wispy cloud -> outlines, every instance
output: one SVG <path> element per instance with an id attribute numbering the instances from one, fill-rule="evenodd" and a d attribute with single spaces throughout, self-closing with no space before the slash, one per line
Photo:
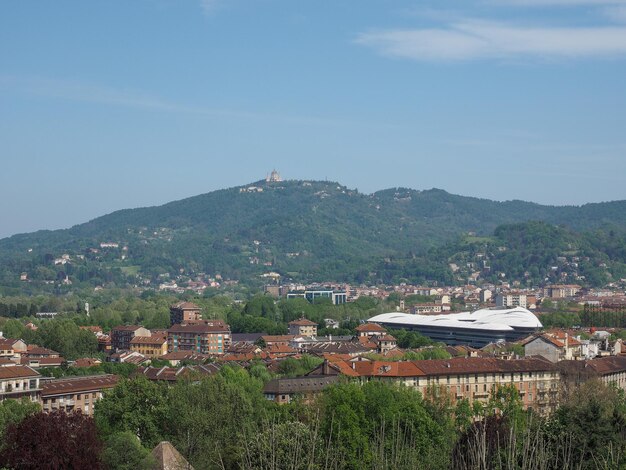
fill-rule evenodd
<path id="1" fill-rule="evenodd" d="M 200 6 L 204 14 L 209 15 L 213 14 L 219 8 L 220 0 L 200 0 Z"/>
<path id="2" fill-rule="evenodd" d="M 602 12 L 606 17 L 615 22 L 626 23 L 626 5 L 618 5 L 614 6 L 609 6 L 602 9 Z"/>
<path id="3" fill-rule="evenodd" d="M 384 56 L 403 58 L 424 61 L 462 61 L 482 59 L 505 59 L 532 58 L 551 59 L 574 58 L 607 57 L 626 55 L 626 27 L 609 26 L 587 27 L 548 27 L 520 26 L 507 23 L 469 20 L 465 20 L 444 26 L 431 28 L 387 30 L 362 33 L 356 37 L 355 43 L 372 48 Z"/>
<path id="4" fill-rule="evenodd" d="M 367 122 L 330 117 L 267 113 L 263 111 L 254 111 L 213 108 L 205 106 L 194 106 L 161 98 L 139 90 L 121 89 L 96 84 L 70 80 L 64 80 L 27 76 L 0 75 L 0 91 L 8 91 L 14 96 L 18 93 L 75 102 L 92 103 L 106 106 L 123 107 L 165 113 L 191 114 L 211 118 L 230 118 L 240 120 L 258 120 L 263 121 L 274 120 L 282 123 L 340 127 L 345 126 L 370 127 L 379 128 L 383 127 L 390 128 L 395 126 L 382 123 Z"/>

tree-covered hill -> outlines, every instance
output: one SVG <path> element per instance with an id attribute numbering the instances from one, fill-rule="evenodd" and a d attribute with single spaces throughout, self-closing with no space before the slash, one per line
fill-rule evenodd
<path id="1" fill-rule="evenodd" d="M 26 273 L 33 287 L 42 283 L 52 284 L 65 280 L 75 284 L 100 285 L 143 284 L 159 282 L 182 272 L 191 278 L 199 272 L 234 279 L 258 279 L 260 274 L 271 271 L 299 280 L 369 280 L 380 278 L 380 262 L 390 263 L 393 258 L 421 260 L 434 249 L 456 241 L 461 234 L 491 235 L 497 226 L 534 220 L 563 225 L 573 232 L 595 230 L 609 223 L 617 229 L 626 228 L 626 201 L 563 207 L 544 206 L 520 201 L 499 202 L 455 195 L 436 189 L 421 191 L 403 188 L 394 188 L 367 195 L 334 182 L 300 181 L 269 183 L 263 181 L 244 186 L 216 191 L 155 207 L 121 210 L 68 229 L 17 235 L 0 241 L 0 285 L 22 290 L 25 285 L 18 280 L 21 273 Z M 439 259 L 428 259 L 428 263 L 437 263 L 436 271 L 443 280 L 451 276 Z M 65 254 L 69 255 L 69 262 L 57 261 Z"/>

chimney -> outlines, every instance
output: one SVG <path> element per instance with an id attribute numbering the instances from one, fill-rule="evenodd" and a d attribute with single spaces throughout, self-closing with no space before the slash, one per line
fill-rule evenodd
<path id="1" fill-rule="evenodd" d="M 568 334 L 569 333 L 565 332 L 565 347 L 567 350 L 569 345 L 568 338 Z"/>

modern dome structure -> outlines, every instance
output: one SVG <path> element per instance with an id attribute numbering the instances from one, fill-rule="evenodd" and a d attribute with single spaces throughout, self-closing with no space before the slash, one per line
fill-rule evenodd
<path id="1" fill-rule="evenodd" d="M 376 315 L 367 321 L 379 324 L 389 328 L 394 328 L 412 330 L 429 337 L 435 341 L 439 341 L 451 345 L 464 344 L 476 347 L 481 347 L 493 342 L 504 341 L 513 341 L 525 337 L 542 328 L 542 324 L 534 314 L 525 308 L 519 307 L 505 308 L 498 307 L 481 309 L 473 312 L 466 312 L 451 314 L 429 315 L 410 314 L 395 312 Z"/>

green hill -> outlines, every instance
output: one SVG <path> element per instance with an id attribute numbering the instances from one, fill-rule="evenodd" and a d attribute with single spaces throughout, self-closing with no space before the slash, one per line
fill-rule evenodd
<path id="1" fill-rule="evenodd" d="M 271 270 L 298 280 L 369 280 L 380 278 L 381 262 L 393 264 L 390 259 L 421 260 L 435 248 L 456 243 L 459 236 L 473 231 L 478 236 L 491 235 L 497 226 L 534 220 L 563 225 L 573 232 L 595 230 L 610 224 L 618 230 L 626 227 L 626 201 L 563 207 L 546 206 L 520 201 L 499 202 L 455 195 L 436 189 L 421 191 L 403 188 L 388 189 L 367 195 L 334 182 L 300 181 L 269 183 L 262 181 L 245 186 L 221 190 L 154 207 L 118 211 L 68 229 L 18 235 L 0 240 L 0 286 L 25 291 L 56 285 L 67 277 L 74 286 L 116 285 L 158 283 L 182 272 L 191 278 L 198 273 L 219 274 L 224 278 L 260 281 L 259 275 Z M 445 279 L 448 274 L 441 259 L 427 259 Z M 70 263 L 54 264 L 64 253 L 70 256 Z M 19 273 L 27 273 L 30 283 L 19 282 Z M 100 247 L 105 242 L 120 245 L 116 247 Z"/>

